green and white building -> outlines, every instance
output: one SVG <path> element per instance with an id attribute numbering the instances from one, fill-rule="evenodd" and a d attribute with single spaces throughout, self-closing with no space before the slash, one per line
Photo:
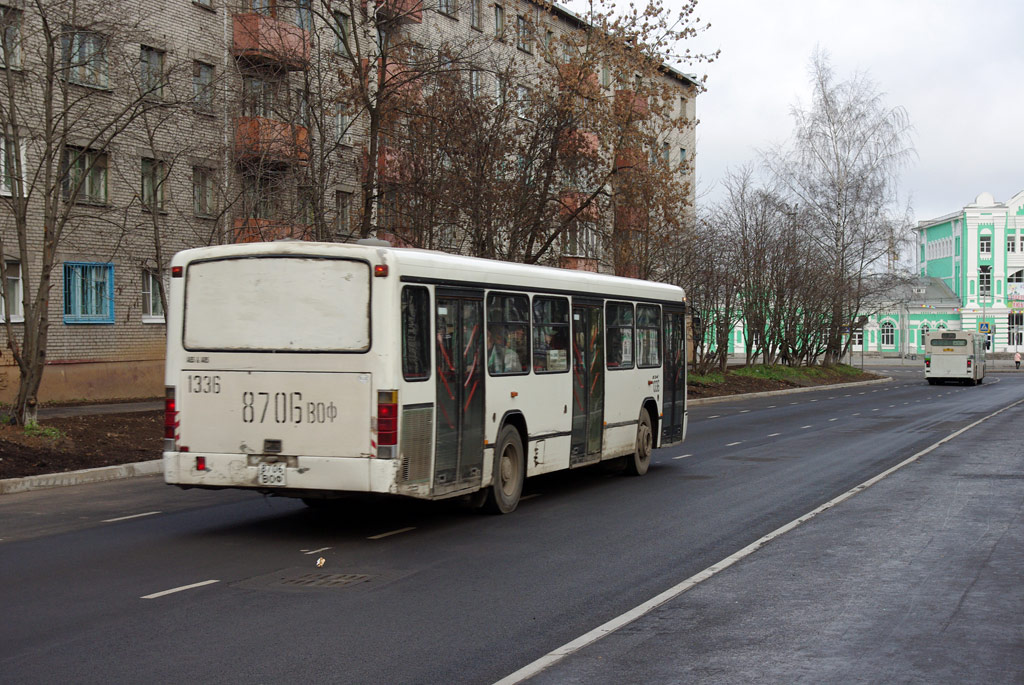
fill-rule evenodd
<path id="1" fill-rule="evenodd" d="M 981 193 L 973 203 L 954 213 L 931 220 L 919 222 L 916 228 L 918 273 L 922 276 L 941 280 L 955 295 L 961 304 L 956 327 L 989 332 L 989 350 L 997 353 L 1024 350 L 1024 190 L 1004 202 L 997 202 L 990 193 Z"/>

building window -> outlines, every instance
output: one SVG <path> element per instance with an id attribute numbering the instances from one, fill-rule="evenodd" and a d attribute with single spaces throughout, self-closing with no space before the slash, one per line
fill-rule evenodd
<path id="1" fill-rule="evenodd" d="M 140 47 L 140 92 L 144 95 L 156 97 L 162 97 L 164 80 L 164 52 L 145 46 Z"/>
<path id="2" fill-rule="evenodd" d="M 21 11 L 10 7 L 0 7 L 0 67 L 18 69 L 21 65 L 20 25 L 21 21 Z"/>
<path id="3" fill-rule="evenodd" d="M 152 211 L 165 211 L 165 183 L 167 176 L 166 166 L 162 161 L 143 157 L 141 165 L 141 196 L 143 208 Z"/>
<path id="4" fill-rule="evenodd" d="M 859 329 L 854 331 L 853 332 L 851 338 L 851 345 L 854 347 L 863 347 L 863 330 Z"/>
<path id="5" fill-rule="evenodd" d="M 575 221 L 563 232 L 562 251 L 564 256 L 580 257 L 594 259 L 598 258 L 598 234 L 592 225 Z"/>
<path id="6" fill-rule="evenodd" d="M 685 165 L 687 152 L 686 148 L 679 148 L 679 161 L 680 165 Z"/>
<path id="7" fill-rule="evenodd" d="M 1008 235 L 1006 243 L 1006 251 L 1009 253 L 1016 253 L 1016 248 L 1017 241 L 1015 235 Z"/>
<path id="8" fill-rule="evenodd" d="M 893 324 L 887 321 L 882 324 L 881 329 L 880 341 L 882 346 L 894 347 L 895 343 L 895 329 Z"/>
<path id="9" fill-rule="evenodd" d="M 207 218 L 215 216 L 215 175 L 212 169 L 200 167 L 193 167 L 193 206 L 195 216 Z"/>
<path id="10" fill-rule="evenodd" d="M 469 71 L 468 80 L 468 94 L 470 98 L 476 98 L 480 96 L 481 92 L 481 75 L 480 71 L 474 69 Z"/>
<path id="11" fill-rule="evenodd" d="M 64 150 L 62 187 L 64 200 L 95 204 L 105 204 L 107 200 L 107 191 L 108 171 L 106 154 L 82 148 L 68 147 Z"/>
<path id="12" fill-rule="evenodd" d="M 930 330 L 928 325 L 929 324 L 925 323 L 920 326 L 920 344 L 921 348 L 924 348 L 926 343 L 926 337 Z"/>
<path id="13" fill-rule="evenodd" d="M 531 94 L 529 88 L 523 85 L 516 86 L 516 111 L 518 116 L 522 119 L 529 120 L 531 111 Z"/>
<path id="14" fill-rule="evenodd" d="M 1024 344 L 1024 313 L 1018 312 L 1013 312 L 1008 315 L 1007 325 L 1008 331 L 1008 344 L 1016 348 Z"/>
<path id="15" fill-rule="evenodd" d="M 438 0 L 438 9 L 441 13 L 454 18 L 457 11 L 456 0 Z"/>
<path id="16" fill-rule="evenodd" d="M 242 110 L 243 116 L 269 118 L 274 116 L 276 88 L 276 82 L 253 76 L 243 77 L 243 105 Z"/>
<path id="17" fill-rule="evenodd" d="M 482 29 L 482 0 L 471 0 L 471 27 L 478 30 Z"/>
<path id="18" fill-rule="evenodd" d="M 89 323 L 114 323 L 114 264 L 104 263 L 64 262 L 64 324 Z"/>
<path id="19" fill-rule="evenodd" d="M 61 38 L 62 60 L 69 82 L 83 85 L 106 88 L 109 81 L 106 48 L 106 38 L 99 33 L 66 28 Z"/>
<path id="20" fill-rule="evenodd" d="M 311 7 L 311 0 L 297 0 L 296 11 L 297 25 L 302 29 L 306 31 L 311 31 L 313 27 L 313 17 Z"/>
<path id="21" fill-rule="evenodd" d="M 213 108 L 214 88 L 213 90 L 214 70 L 214 66 L 200 62 L 194 62 L 193 67 L 193 108 L 198 111 L 205 112 L 212 112 Z"/>
<path id="22" fill-rule="evenodd" d="M 662 160 L 666 165 L 670 164 L 670 146 L 668 142 L 664 142 L 662 146 Z"/>
<path id="23" fill-rule="evenodd" d="M 495 4 L 494 7 L 494 25 L 495 37 L 500 40 L 503 38 L 505 27 L 504 10 L 501 5 Z"/>
<path id="24" fill-rule="evenodd" d="M 213 0 L 193 0 L 193 3 L 201 6 L 208 9 L 213 7 Z"/>
<path id="25" fill-rule="evenodd" d="M 631 369 L 634 365 L 634 313 L 632 304 L 624 303 L 609 302 L 607 306 L 606 319 L 607 323 L 606 346 L 607 365 L 608 369 Z"/>
<path id="26" fill-rule="evenodd" d="M 18 159 L 15 154 L 15 147 L 13 139 L 0 135 L 0 195 L 12 197 L 17 189 Z M 20 157 L 21 166 L 23 171 L 26 163 L 23 142 Z"/>
<path id="27" fill-rule="evenodd" d="M 546 61 L 553 62 L 555 56 L 553 51 L 554 47 L 554 32 L 550 29 L 545 29 L 543 40 L 543 56 Z"/>
<path id="28" fill-rule="evenodd" d="M 335 42 L 335 50 L 338 54 L 349 55 L 349 48 L 351 33 L 351 20 L 348 14 L 341 12 L 334 12 L 336 41 Z"/>
<path id="29" fill-rule="evenodd" d="M 600 83 L 602 87 L 607 88 L 611 86 L 611 73 L 610 69 L 606 66 L 602 64 L 600 71 Z"/>
<path id="30" fill-rule="evenodd" d="M 24 321 L 23 312 L 23 300 L 21 270 L 20 262 L 14 261 L 5 261 L 6 274 L 3 296 L 0 300 L 0 317 L 6 319 L 9 313 L 11 322 L 20 322 Z"/>
<path id="31" fill-rule="evenodd" d="M 142 274 L 142 293 L 143 299 L 142 312 L 143 322 L 155 323 L 156 322 L 164 322 L 165 318 L 163 305 L 160 293 L 161 287 L 161 282 L 159 274 L 153 270 L 144 270 Z"/>
<path id="32" fill-rule="evenodd" d="M 532 45 L 531 28 L 529 21 L 524 15 L 517 15 L 517 48 L 522 51 L 529 53 L 533 51 Z"/>
<path id="33" fill-rule="evenodd" d="M 337 103 L 335 111 L 335 131 L 337 143 L 340 145 L 352 146 L 352 136 L 350 132 L 352 121 L 345 104 Z"/>
<path id="34" fill-rule="evenodd" d="M 246 4 L 255 12 L 267 16 L 276 16 L 276 4 L 275 0 L 247 0 Z"/>
<path id="35" fill-rule="evenodd" d="M 353 193 L 346 191 L 338 191 L 336 194 L 336 235 L 339 240 L 346 240 L 351 234 L 351 222 Z"/>
<path id="36" fill-rule="evenodd" d="M 992 240 L 991 236 L 980 236 L 980 245 L 979 250 L 980 254 L 987 255 L 991 255 L 991 250 Z"/>
<path id="37" fill-rule="evenodd" d="M 981 266 L 979 270 L 979 296 L 991 296 L 991 266 Z"/>

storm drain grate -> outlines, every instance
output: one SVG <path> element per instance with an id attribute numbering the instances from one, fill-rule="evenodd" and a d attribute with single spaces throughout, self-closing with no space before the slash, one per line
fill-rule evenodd
<path id="1" fill-rule="evenodd" d="M 296 577 L 281 578 L 278 584 L 287 587 L 300 587 L 338 588 L 357 584 L 369 580 L 372 576 L 365 574 L 340 574 L 318 573 L 306 573 Z"/>

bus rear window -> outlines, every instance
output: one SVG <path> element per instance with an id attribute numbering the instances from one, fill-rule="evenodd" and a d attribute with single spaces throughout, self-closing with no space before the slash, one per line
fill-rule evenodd
<path id="1" fill-rule="evenodd" d="M 370 268 L 365 262 L 344 259 L 280 256 L 266 256 L 203 261 L 189 264 L 186 274 L 183 345 L 187 350 L 283 352 L 363 352 L 370 348 L 369 306 L 370 302 Z"/>

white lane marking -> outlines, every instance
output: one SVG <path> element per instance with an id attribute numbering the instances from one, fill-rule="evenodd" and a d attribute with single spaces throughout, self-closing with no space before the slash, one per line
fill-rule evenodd
<path id="1" fill-rule="evenodd" d="M 806 426 L 802 426 L 801 429 L 808 429 L 812 427 L 811 425 L 804 425 Z"/>
<path id="2" fill-rule="evenodd" d="M 777 405 L 770 405 L 766 408 L 776 408 Z"/>
<path id="3" fill-rule="evenodd" d="M 839 420 L 836 418 L 833 418 L 829 419 L 829 422 L 833 422 Z"/>
<path id="4" fill-rule="evenodd" d="M 800 403 L 796 402 L 791 402 L 788 404 L 792 405 L 796 405 Z"/>
<path id="5" fill-rule="evenodd" d="M 719 415 L 713 415 L 708 417 L 710 419 L 718 418 L 721 416 Z"/>
<path id="6" fill-rule="evenodd" d="M 115 522 L 137 518 L 158 514 L 163 513 L 160 511 L 151 511 L 148 512 L 114 518 L 103 520 L 100 522 Z"/>
<path id="7" fill-rule="evenodd" d="M 859 392 L 858 395 L 862 395 L 866 394 L 866 392 Z"/>
<path id="8" fill-rule="evenodd" d="M 770 434 L 766 437 L 775 437 L 781 435 L 781 433 L 773 433 L 771 434 Z"/>
<path id="9" fill-rule="evenodd" d="M 677 456 L 672 458 L 673 460 L 677 460 L 687 458 L 693 455 L 691 454 L 684 454 L 686 455 Z"/>
<path id="10" fill-rule="evenodd" d="M 520 497 L 520 502 L 539 497 L 543 493 L 535 493 L 531 494 Z M 655 463 L 659 463 L 661 462 L 657 462 Z"/>
<path id="11" fill-rule="evenodd" d="M 728 447 L 735 446 L 743 443 L 741 442 L 743 441 L 735 441 L 737 442 L 728 443 L 726 446 Z"/>
<path id="12" fill-rule="evenodd" d="M 853 413 L 852 416 L 859 416 L 860 414 L 860 412 L 856 412 L 858 413 Z"/>
<path id="13" fill-rule="evenodd" d="M 316 554 L 331 549 L 331 547 L 323 547 L 318 549 L 312 550 L 300 550 L 301 553 L 308 555 Z"/>
<path id="14" fill-rule="evenodd" d="M 854 496 L 976 426 L 1024 402 L 1021 399 L 956 431 L 894 466 L 762 537 L 745 547 L 643 603 L 563 645 L 498 681 L 493 685 L 515 685 L 530 678 L 567 657 L 625 626 L 665 603 L 670 601 L 757 551 L 766 544 L 803 524 L 820 514 Z"/>
<path id="15" fill-rule="evenodd" d="M 369 536 L 367 539 L 371 540 L 375 540 L 380 539 L 399 534 L 415 530 L 415 527 L 406 527 L 392 531 L 391 531 L 373 536 Z"/>
<path id="16" fill-rule="evenodd" d="M 819 400 L 815 399 L 811 399 L 810 402 L 816 402 Z"/>
<path id="17" fill-rule="evenodd" d="M 879 411 L 879 409 L 877 408 L 873 409 L 870 411 Z"/>
<path id="18" fill-rule="evenodd" d="M 742 410 L 738 413 L 749 413 L 750 410 Z"/>
<path id="19" fill-rule="evenodd" d="M 153 599 L 167 595 L 195 588 L 220 582 L 218 579 L 213 579 L 178 587 L 144 596 L 140 599 Z"/>

